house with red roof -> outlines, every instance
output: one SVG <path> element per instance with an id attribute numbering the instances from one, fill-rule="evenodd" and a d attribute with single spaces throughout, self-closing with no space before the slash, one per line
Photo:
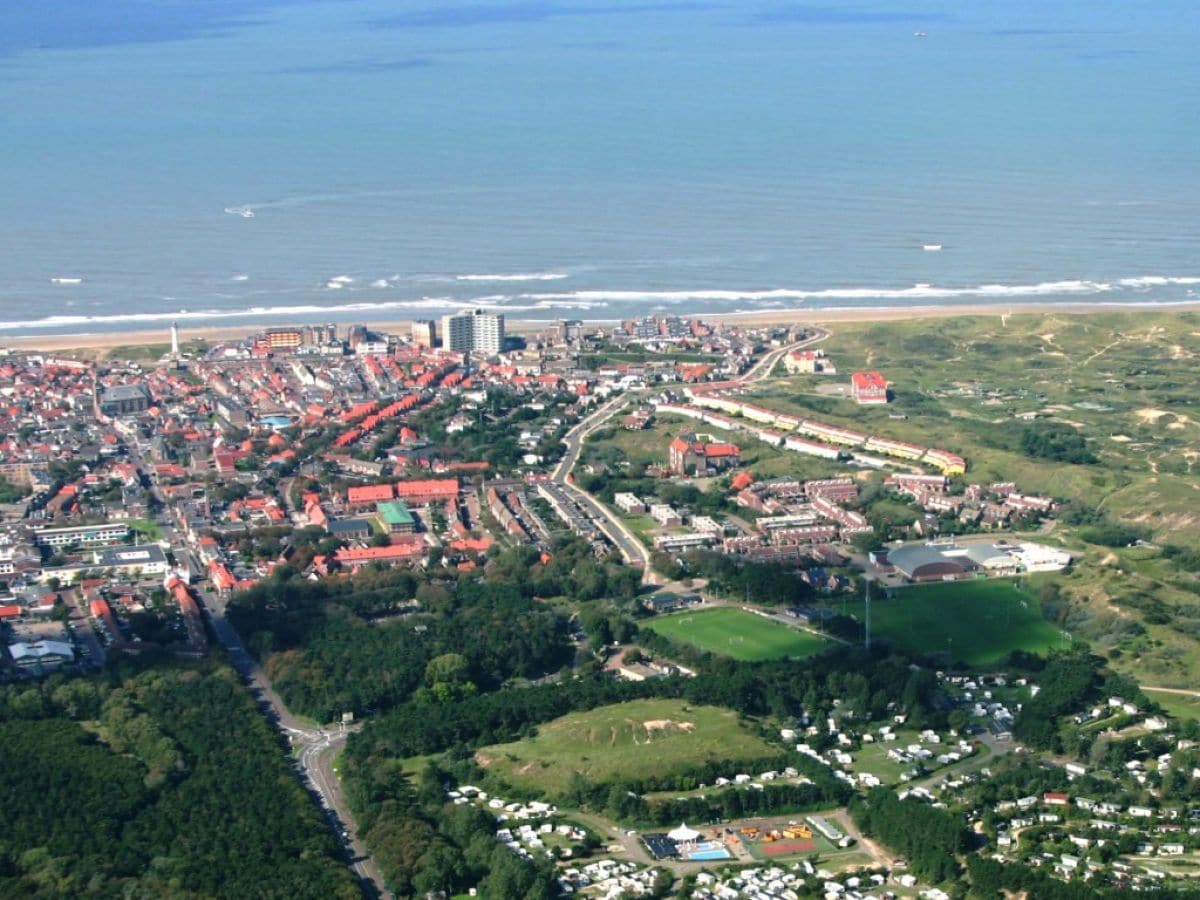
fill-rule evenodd
<path id="1" fill-rule="evenodd" d="M 854 372 L 851 377 L 851 395 L 856 402 L 861 405 L 884 404 L 888 403 L 888 383 L 879 371 L 867 371 L 863 372 Z"/>
<path id="2" fill-rule="evenodd" d="M 335 552 L 333 559 L 339 566 L 354 569 L 376 562 L 386 565 L 393 565 L 418 559 L 424 556 L 426 549 L 423 543 L 409 543 L 405 542 L 381 547 L 345 548 Z"/>
<path id="3" fill-rule="evenodd" d="M 731 443 L 701 440 L 694 434 L 686 434 L 675 438 L 669 446 L 669 468 L 677 474 L 684 475 L 694 474 L 704 475 L 725 470 L 740 463 L 740 447 Z"/>
<path id="4" fill-rule="evenodd" d="M 347 489 L 347 503 L 352 508 L 373 508 L 375 503 L 388 501 L 395 498 L 395 491 L 392 484 L 381 484 L 377 485 L 354 486 Z"/>

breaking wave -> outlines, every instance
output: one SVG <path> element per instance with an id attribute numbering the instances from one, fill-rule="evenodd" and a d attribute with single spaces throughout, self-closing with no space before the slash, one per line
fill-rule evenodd
<path id="1" fill-rule="evenodd" d="M 447 296 L 439 293 L 394 300 L 357 300 L 360 291 L 398 286 L 399 277 L 361 281 L 350 275 L 336 275 L 321 285 L 348 302 L 249 305 L 248 298 L 219 294 L 219 299 L 246 303 L 242 306 L 87 315 L 61 314 L 35 319 L 0 321 L 0 332 L 88 329 L 111 330 L 170 322 L 210 322 L 319 317 L 376 319 L 389 314 L 438 313 L 478 307 L 506 313 L 554 313 L 568 310 L 583 312 L 614 307 L 612 312 L 630 316 L 692 302 L 694 314 L 725 314 L 734 309 L 744 311 L 776 310 L 806 302 L 816 309 L 907 307 L 976 302 L 982 303 L 1056 298 L 1056 304 L 1173 306 L 1200 303 L 1200 276 L 1149 275 L 1108 280 L 1063 280 L 1021 284 L 985 284 L 963 287 L 944 287 L 924 283 L 902 288 L 855 287 L 820 289 L 777 288 L 757 290 L 707 289 L 685 290 L 587 290 L 551 292 L 495 293 L 479 296 Z M 252 295 L 274 295 L 276 300 L 299 289 L 255 290 Z M 546 277 L 560 273 L 532 273 Z M 517 276 L 480 276 L 476 279 Z"/>
<path id="2" fill-rule="evenodd" d="M 499 274 L 464 274 L 455 276 L 455 281 L 466 282 L 514 282 L 537 281 L 555 281 L 570 278 L 569 274 L 558 272 L 535 272 L 531 273 Z"/>
<path id="3" fill-rule="evenodd" d="M 216 310 L 188 310 L 100 315 L 53 315 L 38 319 L 0 322 L 0 331 L 97 327 L 102 329 L 123 325 L 150 325 L 167 322 L 198 322 L 308 316 L 335 316 L 339 314 L 361 314 L 365 317 L 382 313 L 433 310 L 445 311 L 458 309 L 483 307 L 502 312 L 530 312 L 562 309 L 585 310 L 607 307 L 607 303 L 584 301 L 541 301 L 523 304 L 490 304 L 481 300 L 462 300 L 446 297 L 428 297 L 417 300 L 349 303 L 332 305 L 314 304 L 245 307 Z"/>
<path id="4" fill-rule="evenodd" d="M 965 287 L 940 287 L 930 284 L 921 284 L 905 288 L 850 288 L 804 289 L 780 288 L 760 290 L 717 290 L 711 289 L 652 291 L 614 290 L 585 290 L 555 293 L 527 293 L 516 295 L 517 300 L 640 303 L 679 303 L 690 301 L 736 302 L 793 300 L 922 300 L 991 299 L 1056 296 L 1101 295 L 1161 286 L 1200 285 L 1200 277 L 1143 276 L 1109 281 L 1077 280 L 1048 281 L 1030 284 L 987 284 Z M 494 301 L 502 298 L 493 296 L 484 299 Z"/>

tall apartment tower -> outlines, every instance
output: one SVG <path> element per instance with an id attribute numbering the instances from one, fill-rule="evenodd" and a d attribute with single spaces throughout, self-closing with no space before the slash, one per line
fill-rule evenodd
<path id="1" fill-rule="evenodd" d="M 417 320 L 412 322 L 411 329 L 411 339 L 414 347 L 432 349 L 436 345 L 437 333 L 437 327 L 435 322 L 431 320 Z"/>
<path id="2" fill-rule="evenodd" d="M 503 349 L 505 334 L 504 316 L 478 309 L 444 316 L 442 320 L 442 340 L 444 349 L 460 352 L 471 352 L 498 353 Z"/>

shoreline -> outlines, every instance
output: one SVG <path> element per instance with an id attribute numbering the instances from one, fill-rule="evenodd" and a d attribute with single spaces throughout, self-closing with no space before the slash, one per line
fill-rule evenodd
<path id="1" fill-rule="evenodd" d="M 1142 311 L 1200 312 L 1200 301 L 1174 303 L 1072 303 L 972 304 L 941 306 L 892 306 L 852 308 L 797 308 L 729 313 L 700 313 L 674 312 L 682 317 L 712 320 L 745 326 L 854 323 L 967 317 L 1041 314 L 1088 315 Z M 161 329 L 0 337 L 0 348 L 20 352 L 62 352 L 76 350 L 110 351 L 121 346 L 169 344 L 169 330 Z M 239 340 L 273 326 L 265 323 L 257 325 L 203 327 L 194 329 L 180 329 L 181 343 L 202 339 L 212 343 Z M 506 330 L 513 334 L 525 335 L 539 332 L 550 326 L 556 319 L 511 319 L 506 322 Z M 361 323 L 374 330 L 406 334 L 413 318 Z M 621 320 L 580 318 L 586 326 L 611 325 Z M 275 325 L 294 324 L 281 321 Z"/>

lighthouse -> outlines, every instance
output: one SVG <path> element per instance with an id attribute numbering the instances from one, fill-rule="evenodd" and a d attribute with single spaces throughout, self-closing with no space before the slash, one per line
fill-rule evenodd
<path id="1" fill-rule="evenodd" d="M 179 335 L 177 323 L 173 322 L 170 327 L 171 349 L 171 353 L 174 357 L 179 355 Z"/>

